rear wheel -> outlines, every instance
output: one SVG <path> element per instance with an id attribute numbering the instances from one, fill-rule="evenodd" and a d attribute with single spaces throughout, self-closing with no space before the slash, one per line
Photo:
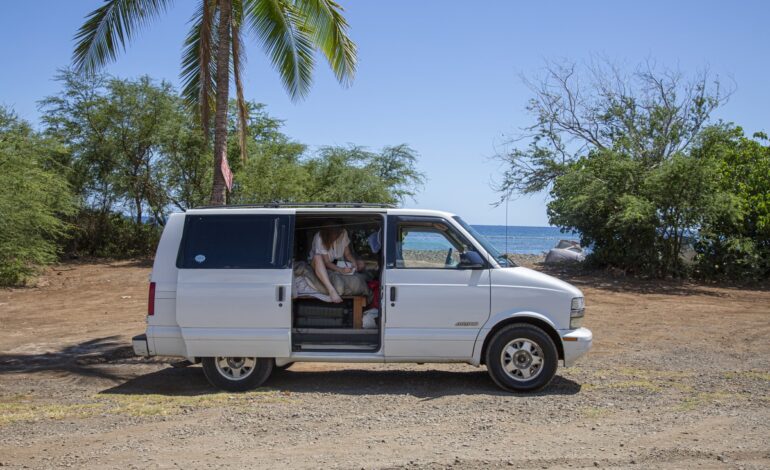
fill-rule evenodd
<path id="1" fill-rule="evenodd" d="M 202 358 L 202 364 L 204 373 L 209 382 L 216 387 L 229 391 L 236 392 L 245 391 L 262 385 L 268 378 L 273 370 L 274 362 L 273 358 L 225 357 L 214 357 L 212 358 Z"/>
<path id="2" fill-rule="evenodd" d="M 558 352 L 553 341 L 547 333 L 536 326 L 525 324 L 515 324 L 505 327 L 495 334 L 488 346 L 485 359 L 489 374 L 497 385 L 506 390 L 515 391 L 534 391 L 542 389 L 549 384 L 555 374 L 558 364 Z"/>

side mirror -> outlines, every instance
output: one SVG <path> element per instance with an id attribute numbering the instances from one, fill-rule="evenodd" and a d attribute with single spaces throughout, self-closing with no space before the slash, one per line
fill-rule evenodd
<path id="1" fill-rule="evenodd" d="M 468 251 L 468 252 L 460 254 L 460 260 L 457 266 L 460 269 L 482 269 L 485 267 L 485 263 L 483 259 L 479 253 L 475 251 Z"/>

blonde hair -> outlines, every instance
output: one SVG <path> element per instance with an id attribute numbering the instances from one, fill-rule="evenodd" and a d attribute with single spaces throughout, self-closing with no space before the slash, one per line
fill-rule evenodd
<path id="1" fill-rule="evenodd" d="M 320 236 L 322 243 L 326 249 L 331 249 L 335 241 L 342 235 L 345 230 L 343 226 L 343 222 L 340 220 L 334 220 L 326 222 L 320 231 Z"/>

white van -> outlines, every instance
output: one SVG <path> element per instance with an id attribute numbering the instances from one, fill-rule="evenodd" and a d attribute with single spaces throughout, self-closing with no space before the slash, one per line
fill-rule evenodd
<path id="1" fill-rule="evenodd" d="M 211 384 L 235 392 L 263 385 L 273 370 L 303 361 L 338 362 L 456 362 L 476 365 L 485 364 L 494 382 L 505 390 L 528 391 L 541 389 L 551 381 L 561 360 L 568 367 L 592 347 L 592 331 L 582 327 L 585 301 L 580 289 L 545 274 L 512 264 L 460 217 L 442 211 L 402 209 L 368 204 L 277 205 L 203 208 L 170 215 L 157 250 L 150 281 L 146 334 L 133 338 L 134 352 L 142 356 L 176 356 L 200 363 Z M 331 219 L 346 228 L 355 256 L 365 261 L 366 268 L 351 279 L 359 291 L 341 292 L 343 304 L 325 302 L 306 260 L 314 234 Z"/>

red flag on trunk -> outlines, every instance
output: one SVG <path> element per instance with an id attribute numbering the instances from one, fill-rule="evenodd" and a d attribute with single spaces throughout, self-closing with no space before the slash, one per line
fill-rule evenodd
<path id="1" fill-rule="evenodd" d="M 233 175 L 230 169 L 226 155 L 224 155 L 222 159 L 221 168 L 222 175 L 223 175 L 228 192 L 231 192 L 232 188 L 233 180 Z"/>

